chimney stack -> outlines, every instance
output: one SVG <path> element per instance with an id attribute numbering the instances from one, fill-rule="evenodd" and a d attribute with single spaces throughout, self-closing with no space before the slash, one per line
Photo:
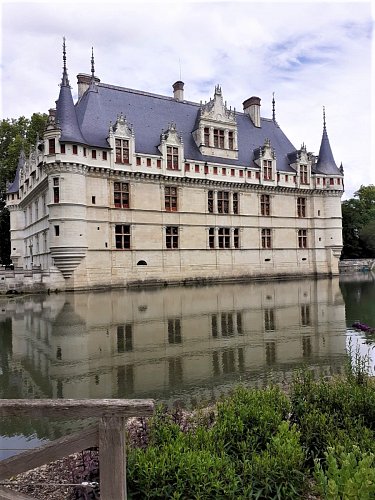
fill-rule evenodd
<path id="1" fill-rule="evenodd" d="M 184 83 L 181 81 L 177 81 L 173 84 L 174 98 L 175 99 L 179 101 L 183 101 L 184 99 L 184 91 L 183 93 L 184 87 Z"/>
<path id="2" fill-rule="evenodd" d="M 260 118 L 260 103 L 261 99 L 259 97 L 253 96 L 243 102 L 243 109 L 245 113 L 249 114 L 250 117 L 254 125 L 255 126 L 260 128 L 261 127 Z"/>
<path id="3" fill-rule="evenodd" d="M 77 75 L 78 91 L 78 99 L 80 99 L 89 87 L 92 79 L 92 75 L 90 75 L 81 73 Z M 99 78 L 95 76 L 95 83 L 100 83 L 100 79 Z"/>

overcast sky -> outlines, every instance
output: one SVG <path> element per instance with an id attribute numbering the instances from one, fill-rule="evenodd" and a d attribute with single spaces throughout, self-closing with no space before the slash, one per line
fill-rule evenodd
<path id="1" fill-rule="evenodd" d="M 374 69 L 371 65 L 374 54 L 373 26 L 375 17 L 370 2 L 350 1 L 307 2 L 253 1 L 149 1 L 55 1 L 23 2 L 3 0 L 1 4 L 1 118 L 29 117 L 35 112 L 46 112 L 53 107 L 58 96 L 62 70 L 62 37 L 66 36 L 68 73 L 75 99 L 77 92 L 76 77 L 77 73 L 90 73 L 91 46 L 94 46 L 95 72 L 102 82 L 172 96 L 172 84 L 181 78 L 185 83 L 185 99 L 198 102 L 208 100 L 213 96 L 215 84 L 220 84 L 227 104 L 242 112 L 242 101 L 253 95 L 261 97 L 261 116 L 272 118 L 272 92 L 276 101 L 276 120 L 297 149 L 305 142 L 308 151 L 318 154 L 323 126 L 322 110 L 325 105 L 327 129 L 336 164 L 344 163 L 346 198 L 352 197 L 361 184 L 375 184 Z"/>

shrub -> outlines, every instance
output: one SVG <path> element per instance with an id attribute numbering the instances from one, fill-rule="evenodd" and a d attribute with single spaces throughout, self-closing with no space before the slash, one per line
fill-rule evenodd
<path id="1" fill-rule="evenodd" d="M 326 454 L 325 468 L 316 460 L 314 473 L 319 493 L 327 500 L 351 499 L 364 500 L 369 500 L 375 497 L 375 458 L 373 453 L 363 453 L 358 447 L 353 446 L 352 451 L 348 452 L 344 451 L 342 447 L 329 448 Z"/>
<path id="2" fill-rule="evenodd" d="M 268 388 L 263 390 L 247 389 L 242 386 L 238 386 L 231 397 L 217 404 L 217 419 L 212 429 L 213 438 L 217 445 L 218 450 L 237 457 L 265 449 L 270 438 L 276 433 L 281 422 L 286 419 L 290 410 L 290 404 L 285 394 L 277 387 Z"/>
<path id="3" fill-rule="evenodd" d="M 233 465 L 226 455 L 218 456 L 206 450 L 193 450 L 188 447 L 184 438 L 181 436 L 172 442 L 160 447 L 152 446 L 145 450 L 137 449 L 130 452 L 128 457 L 127 472 L 129 498 L 138 499 L 150 499 L 154 498 L 173 499 L 211 499 L 215 498 L 238 499 L 238 479 Z"/>

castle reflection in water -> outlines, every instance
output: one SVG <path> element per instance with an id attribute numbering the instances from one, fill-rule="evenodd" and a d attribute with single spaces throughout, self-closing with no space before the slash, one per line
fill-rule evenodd
<path id="1" fill-rule="evenodd" d="M 239 381 L 253 385 L 263 385 L 271 375 L 276 382 L 286 382 L 296 367 L 306 364 L 321 375 L 342 371 L 346 359 L 345 308 L 338 278 L 242 284 L 227 284 L 205 287 L 170 287 L 159 289 L 62 294 L 24 298 L 3 303 L 0 309 L 0 326 L 11 321 L 11 340 L 7 352 L 2 355 L 1 397 L 34 398 L 152 398 L 171 402 L 178 400 L 188 405 L 216 397 Z"/>

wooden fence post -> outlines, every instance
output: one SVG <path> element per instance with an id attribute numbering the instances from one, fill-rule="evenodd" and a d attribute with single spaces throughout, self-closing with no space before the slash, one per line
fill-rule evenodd
<path id="1" fill-rule="evenodd" d="M 126 458 L 125 435 L 125 421 L 124 417 L 104 416 L 99 420 L 99 459 L 100 481 L 100 496 L 102 500 L 126 500 L 127 496 L 126 489 Z"/>

